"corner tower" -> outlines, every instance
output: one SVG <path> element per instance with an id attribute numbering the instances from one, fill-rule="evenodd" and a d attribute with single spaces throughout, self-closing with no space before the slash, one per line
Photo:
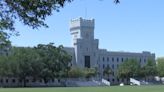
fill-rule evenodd
<path id="1" fill-rule="evenodd" d="M 70 25 L 70 33 L 71 31 L 73 45 L 77 43 L 77 41 L 76 43 L 77 39 L 89 39 L 87 40 L 91 39 L 94 39 L 94 26 L 95 22 L 94 24 L 94 19 L 89 20 L 85 19 L 83 19 L 80 17 L 81 18 L 73 19 L 71 20 Z"/>
<path id="2" fill-rule="evenodd" d="M 75 52 L 76 65 L 82 68 L 86 67 L 88 68 L 95 67 L 96 65 L 98 54 L 97 56 L 98 46 L 98 40 L 96 39 L 94 39 L 94 27 L 95 23 L 94 19 L 88 20 L 89 19 L 84 19 L 80 17 L 80 18 L 75 19 L 71 20 L 70 25 L 70 32 L 72 36 L 72 41 Z"/>

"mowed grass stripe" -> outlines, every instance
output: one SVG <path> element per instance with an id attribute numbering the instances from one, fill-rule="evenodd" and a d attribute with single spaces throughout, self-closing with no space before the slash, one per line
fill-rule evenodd
<path id="1" fill-rule="evenodd" d="M 124 86 L 122 87 L 118 86 L 102 87 L 61 87 L 45 88 L 0 88 L 0 92 L 164 92 L 164 85 L 159 85 L 161 86 L 157 85 L 159 86 Z"/>

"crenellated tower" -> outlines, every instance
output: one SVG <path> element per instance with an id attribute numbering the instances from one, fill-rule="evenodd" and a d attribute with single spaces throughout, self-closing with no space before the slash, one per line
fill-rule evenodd
<path id="1" fill-rule="evenodd" d="M 72 40 L 73 46 L 75 50 L 75 52 L 76 64 L 82 68 L 85 67 L 89 68 L 94 67 L 96 66 L 97 58 L 93 58 L 96 57 L 98 48 L 98 40 L 96 39 L 94 39 L 94 27 L 95 23 L 94 19 L 89 19 L 91 20 L 85 19 L 84 19 L 80 17 L 81 18 L 71 20 L 70 25 L 70 32 L 72 36 Z"/>

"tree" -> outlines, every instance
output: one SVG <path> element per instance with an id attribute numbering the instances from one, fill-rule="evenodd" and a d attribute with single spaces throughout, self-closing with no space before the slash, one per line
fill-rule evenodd
<path id="1" fill-rule="evenodd" d="M 71 59 L 69 55 L 63 50 L 63 46 L 56 47 L 52 45 L 54 44 L 52 43 L 51 43 L 47 45 L 41 44 L 40 44 L 36 47 L 35 48 L 35 49 L 39 55 L 41 59 L 40 60 L 40 61 L 42 65 L 43 69 L 40 70 L 40 75 L 39 77 L 45 80 L 44 81 L 46 84 L 50 79 L 59 78 L 65 77 L 68 76 L 68 72 L 70 69 L 70 65 Z"/>
<path id="2" fill-rule="evenodd" d="M 23 24 L 33 28 L 37 28 L 41 26 L 48 27 L 48 25 L 44 22 L 47 16 L 53 15 L 52 14 L 53 10 L 57 11 L 67 3 L 69 3 L 73 1 L 74 0 L 1 0 L 0 5 L 0 30 L 10 30 L 14 31 L 15 29 L 14 24 L 16 20 L 17 19 L 23 23 Z M 114 0 L 115 4 L 120 3 L 120 1 L 118 0 Z"/>
<path id="3" fill-rule="evenodd" d="M 9 39 L 9 36 L 7 35 L 8 34 L 2 31 L 0 31 L 0 55 L 8 55 L 8 53 L 11 47 L 11 43 Z"/>
<path id="4" fill-rule="evenodd" d="M 109 75 L 112 74 L 112 68 L 111 70 L 110 66 L 109 66 L 105 67 L 105 68 L 103 72 L 103 75 L 108 78 Z"/>
<path id="5" fill-rule="evenodd" d="M 42 26 L 47 27 L 49 26 L 45 23 L 45 21 L 46 17 L 52 15 L 53 11 L 54 10 L 58 12 L 60 8 L 64 7 L 65 4 L 68 3 L 72 2 L 74 0 L 1 0 L 0 3 L 0 41 L 5 42 L 7 42 L 3 44 L 10 44 L 3 39 L 2 41 L 1 37 L 3 34 L 5 38 L 6 34 L 9 36 L 9 34 L 7 33 L 4 34 L 4 30 L 10 30 L 12 35 L 14 31 L 14 34 L 18 35 L 18 32 L 15 31 L 15 29 L 14 25 L 16 20 L 18 20 L 23 23 L 23 24 L 33 28 L 34 29 L 36 29 Z M 119 3 L 119 0 L 114 0 L 114 1 L 116 4 Z M 0 44 L 1 46 L 1 42 Z"/>
<path id="6" fill-rule="evenodd" d="M 118 4 L 119 2 L 120 4 L 120 0 L 114 0 L 114 3 Z"/>
<path id="7" fill-rule="evenodd" d="M 13 65 L 13 63 L 9 61 L 10 59 L 8 58 L 8 56 L 0 56 L 0 75 L 1 77 L 5 77 L 8 76 L 9 77 L 13 76 L 13 72 L 12 71 L 13 71 L 13 68 L 14 66 L 12 66 Z M 11 66 L 12 66 L 12 67 Z"/>
<path id="8" fill-rule="evenodd" d="M 33 53 L 35 52 L 32 52 L 32 48 L 15 47 L 14 47 L 10 49 L 12 50 L 11 51 L 9 55 L 7 56 L 1 56 L 0 59 L 0 65 L 1 63 L 0 72 L 0 76 L 6 77 L 10 77 L 8 78 L 12 77 L 17 78 L 21 81 L 23 81 L 24 85 L 22 86 L 26 86 L 26 80 L 27 78 L 32 76 L 32 67 L 31 62 L 33 62 L 33 61 L 36 57 L 36 55 L 35 57 Z"/>
<path id="9" fill-rule="evenodd" d="M 0 30 L 15 30 L 14 25 L 16 19 L 19 19 L 24 25 L 28 25 L 28 26 L 33 28 L 37 28 L 41 26 L 49 27 L 44 23 L 44 21 L 48 15 L 49 16 L 52 15 L 52 11 L 55 10 L 55 11 L 59 11 L 60 8 L 64 6 L 67 2 L 70 2 L 74 0 L 2 0 L 0 3 Z"/>
<path id="10" fill-rule="evenodd" d="M 33 69 L 32 68 L 32 62 L 37 58 L 34 54 L 34 52 L 32 48 L 17 47 L 13 47 L 15 48 L 12 48 L 12 52 L 10 56 L 11 57 L 15 58 L 15 60 L 12 59 L 9 61 L 17 63 L 14 65 L 18 66 L 14 68 L 17 68 L 14 70 L 16 70 L 14 74 L 14 77 L 16 77 L 21 81 L 22 81 L 24 85 L 22 86 L 26 86 L 26 81 L 27 83 L 28 78 L 32 76 Z"/>
<path id="11" fill-rule="evenodd" d="M 68 71 L 68 77 L 71 78 L 77 78 L 84 77 L 84 73 L 83 70 L 77 67 L 71 67 L 70 71 Z"/>
<path id="12" fill-rule="evenodd" d="M 158 76 L 163 77 L 164 77 L 164 58 L 162 57 L 160 58 L 158 58 L 157 61 L 157 66 Z"/>
<path id="13" fill-rule="evenodd" d="M 136 59 L 129 59 L 127 60 L 120 65 L 118 69 L 118 73 L 117 71 L 118 75 L 118 77 L 123 78 L 129 79 L 131 77 L 136 77 L 140 74 L 139 73 L 140 66 Z"/>
<path id="14" fill-rule="evenodd" d="M 8 56 L 4 55 L 5 56 L 0 56 L 0 76 L 3 77 L 13 77 L 19 79 L 24 85 L 22 86 L 26 86 L 26 84 L 27 80 L 32 79 L 36 80 L 37 79 L 43 79 L 46 84 L 50 79 L 59 78 L 61 78 L 68 77 L 68 72 L 70 69 L 70 63 L 71 59 L 69 55 L 64 51 L 62 46 L 57 47 L 53 46 L 53 43 L 49 43 L 51 44 L 45 45 L 41 44 L 34 48 L 24 47 L 12 47 L 11 50 L 10 54 Z"/>
<path id="15" fill-rule="evenodd" d="M 86 68 L 83 70 L 85 78 L 90 78 L 96 76 L 97 72 L 95 68 Z"/>
<path id="16" fill-rule="evenodd" d="M 146 65 L 142 67 L 140 71 L 142 76 L 148 78 L 146 77 L 151 77 L 156 75 L 157 73 L 156 63 L 154 62 L 153 61 L 153 60 L 149 58 Z"/>

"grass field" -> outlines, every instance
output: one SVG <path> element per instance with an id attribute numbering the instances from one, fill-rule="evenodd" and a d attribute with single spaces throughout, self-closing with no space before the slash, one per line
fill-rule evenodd
<path id="1" fill-rule="evenodd" d="M 164 92 L 164 84 L 162 87 L 162 85 L 160 86 L 126 86 L 122 87 L 118 86 L 104 87 L 68 87 L 62 88 L 64 87 L 48 88 L 0 88 L 0 92 Z"/>

